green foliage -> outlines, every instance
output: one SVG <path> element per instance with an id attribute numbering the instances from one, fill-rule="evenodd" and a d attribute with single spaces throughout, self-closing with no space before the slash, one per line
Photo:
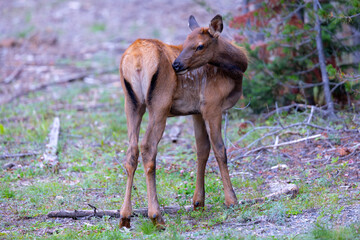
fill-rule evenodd
<path id="1" fill-rule="evenodd" d="M 234 235 L 232 232 L 227 232 L 225 233 L 221 233 L 221 234 L 208 237 L 207 240 L 224 240 L 222 239 L 227 240 L 240 240 L 245 239 L 245 238 L 238 235 Z"/>
<path id="2" fill-rule="evenodd" d="M 350 227 L 341 227 L 333 229 L 330 228 L 323 224 L 321 224 L 317 223 L 312 231 L 310 236 L 308 236 L 309 238 L 305 237 L 304 239 L 309 239 L 330 240 L 347 240 L 360 239 L 360 225 L 358 224 L 351 225 Z"/>
<path id="3" fill-rule="evenodd" d="M 138 226 L 137 224 L 137 231 L 140 232 L 141 232 L 146 235 L 150 235 L 154 233 L 157 229 L 155 225 L 147 218 L 145 219 L 140 219 L 140 222 Z"/>
<path id="4" fill-rule="evenodd" d="M 28 37 L 36 30 L 34 26 L 30 25 L 25 27 L 23 27 L 25 28 L 21 31 L 17 33 L 17 37 L 20 38 L 26 38 Z"/>
<path id="5" fill-rule="evenodd" d="M 318 57 L 314 32 L 315 16 L 313 10 L 313 4 L 300 1 L 296 4 L 281 4 L 280 1 L 274 1 L 272 6 L 262 6 L 253 12 L 253 17 L 246 21 L 242 18 L 249 15 L 236 16 L 229 25 L 236 27 L 242 24 L 250 24 L 253 32 L 249 33 L 249 29 L 240 27 L 239 35 L 244 43 L 248 44 L 247 49 L 250 55 L 250 63 L 247 72 L 249 77 L 244 80 L 243 91 L 246 98 L 251 100 L 251 108 L 257 113 L 273 107 L 277 101 L 279 106 L 296 102 L 321 105 L 325 103 L 321 86 L 309 87 L 304 88 L 304 83 L 322 83 L 318 62 Z M 335 83 L 343 80 L 340 73 L 350 68 L 356 69 L 357 65 L 351 62 L 345 65 L 342 59 L 352 53 L 360 50 L 360 44 L 349 44 L 352 36 L 337 37 L 344 33 L 344 24 L 356 29 L 360 28 L 360 18 L 351 18 L 351 21 L 346 21 L 346 16 L 354 15 L 354 9 L 358 5 L 357 1 L 336 0 L 329 2 L 321 2 L 321 8 L 318 13 L 321 19 L 322 38 L 327 65 L 327 70 L 330 80 Z M 341 101 L 341 96 L 345 95 L 346 90 L 351 97 L 356 97 L 357 93 L 341 86 L 333 92 L 334 99 Z M 273 30 L 270 22 L 275 21 L 280 18 L 287 19 L 276 26 Z M 299 12 L 294 11 L 302 4 L 304 4 Z M 277 10 L 268 9 L 272 7 Z M 241 29 L 246 29 L 243 33 Z M 254 39 L 254 35 L 259 36 Z"/>
<path id="6" fill-rule="evenodd" d="M 106 25 L 103 23 L 95 23 L 91 26 L 91 30 L 94 32 L 104 32 L 106 29 Z"/>
<path id="7" fill-rule="evenodd" d="M 333 79 L 336 78 L 336 69 L 330 64 L 329 63 L 326 67 L 327 72 L 329 77 L 329 79 Z"/>
<path id="8" fill-rule="evenodd" d="M 6 198 L 8 199 L 10 198 L 14 198 L 15 196 L 15 191 L 12 190 L 9 185 L 5 184 L 4 183 L 2 187 L 1 185 L 0 193 L 0 197 L 2 198 Z"/>
<path id="9" fill-rule="evenodd" d="M 1 123 L 0 125 L 0 135 L 4 134 L 5 132 L 5 128 Z"/>
<path id="10" fill-rule="evenodd" d="M 266 215 L 268 221 L 281 225 L 285 224 L 285 222 L 287 215 L 287 211 L 288 211 L 286 207 L 283 203 L 279 202 L 278 203 L 274 203 L 270 208 L 263 213 Z"/>

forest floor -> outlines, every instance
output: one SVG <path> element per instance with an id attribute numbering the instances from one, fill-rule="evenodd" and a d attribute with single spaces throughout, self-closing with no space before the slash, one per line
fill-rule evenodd
<path id="1" fill-rule="evenodd" d="M 360 115 L 358 111 L 338 112 L 339 120 L 329 121 L 316 109 L 306 108 L 299 111 L 282 111 L 265 118 L 252 113 L 251 108 L 230 110 L 224 121 L 229 158 L 228 162 L 234 188 L 239 200 L 263 197 L 275 191 L 273 186 L 296 183 L 300 192 L 295 196 L 286 196 L 254 204 L 241 204 L 230 209 L 223 206 L 224 198 L 218 167 L 212 154 L 209 160 L 206 172 L 206 203 L 213 207 L 202 212 L 187 212 L 180 210 L 178 214 L 164 216 L 168 227 L 163 231 L 157 231 L 146 217 L 133 217 L 131 230 L 118 229 L 118 219 L 93 217 L 77 219 L 46 217 L 50 211 L 91 209 L 88 203 L 100 210 L 115 210 L 120 208 L 123 200 L 126 177 L 122 165 L 128 142 L 123 93 L 118 79 L 117 66 L 123 50 L 137 37 L 159 38 L 168 42 L 180 43 L 187 34 L 187 15 L 194 13 L 203 24 L 212 18 L 212 9 L 220 9 L 222 13 L 234 11 L 234 7 L 225 8 L 227 0 L 221 4 L 209 0 L 207 5 L 199 1 L 102 1 L 15 1 L 1 1 L 0 6 L 3 16 L 0 23 L 0 180 L 0 239 L 26 239 L 31 238 L 74 239 L 194 239 L 198 238 L 219 239 L 360 239 Z M 157 160 L 157 185 L 160 204 L 164 206 L 190 206 L 194 189 L 196 168 L 195 145 L 190 117 L 170 118 L 160 145 Z M 58 148 L 60 167 L 56 174 L 43 166 L 42 157 L 54 117 L 60 117 L 60 134 Z M 140 160 L 134 183 L 133 209 L 147 207 L 144 171 Z M 175 127 L 181 131 L 176 142 L 171 140 L 171 132 Z M 146 114 L 140 131 L 143 136 L 147 120 Z M 270 146 L 276 144 L 287 143 L 283 146 Z M 295 143 L 288 142 L 308 138 Z M 30 156 L 17 156 L 25 153 Z"/>

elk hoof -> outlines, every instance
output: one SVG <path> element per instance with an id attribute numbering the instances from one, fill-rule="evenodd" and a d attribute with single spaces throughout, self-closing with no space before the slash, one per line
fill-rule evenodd
<path id="1" fill-rule="evenodd" d="M 233 203 L 227 204 L 225 202 L 225 205 L 224 203 L 225 207 L 229 208 L 233 208 L 237 206 L 237 203 Z"/>
<path id="2" fill-rule="evenodd" d="M 205 204 L 202 202 L 196 201 L 194 204 L 194 209 L 195 211 L 199 210 L 204 209 Z"/>
<path id="3" fill-rule="evenodd" d="M 149 219 L 151 219 L 153 223 L 159 231 L 160 230 L 165 230 L 166 226 L 165 228 L 165 222 L 160 214 L 159 215 L 155 214 L 153 214 L 153 216 Z"/>
<path id="4" fill-rule="evenodd" d="M 120 228 L 124 227 L 126 228 L 130 228 L 130 218 L 121 218 L 120 221 L 119 226 Z"/>

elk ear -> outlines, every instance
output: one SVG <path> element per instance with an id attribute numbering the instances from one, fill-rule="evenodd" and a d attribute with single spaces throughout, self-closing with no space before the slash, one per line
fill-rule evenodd
<path id="1" fill-rule="evenodd" d="M 209 31 L 210 35 L 214 37 L 214 38 L 218 38 L 223 29 L 223 23 L 222 16 L 220 15 L 216 15 L 211 21 L 209 27 Z"/>
<path id="2" fill-rule="evenodd" d="M 189 27 L 192 31 L 195 29 L 200 27 L 195 18 L 193 15 L 190 15 L 188 23 Z"/>

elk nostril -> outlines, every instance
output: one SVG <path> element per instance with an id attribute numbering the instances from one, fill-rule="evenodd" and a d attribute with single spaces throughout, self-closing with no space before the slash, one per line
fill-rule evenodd
<path id="1" fill-rule="evenodd" d="M 173 70 L 178 70 L 180 66 L 180 63 L 175 61 L 172 65 L 172 67 L 175 69 Z"/>
<path id="2" fill-rule="evenodd" d="M 184 69 L 184 65 L 179 61 L 175 61 L 172 65 L 173 69 L 177 72 L 180 71 Z"/>

